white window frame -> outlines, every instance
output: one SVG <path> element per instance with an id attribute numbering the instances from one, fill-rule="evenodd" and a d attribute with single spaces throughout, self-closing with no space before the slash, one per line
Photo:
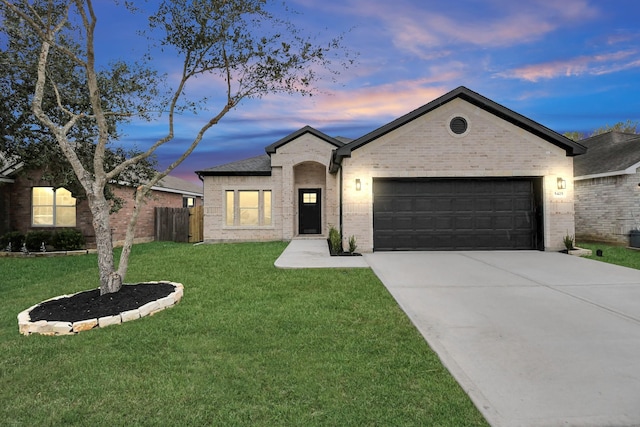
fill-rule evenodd
<path id="1" fill-rule="evenodd" d="M 70 227 L 76 227 L 77 223 L 77 199 L 72 196 L 73 200 L 73 205 L 63 204 L 59 204 L 57 200 L 57 190 L 63 189 L 70 192 L 70 191 L 63 187 L 56 189 L 50 186 L 36 186 L 32 187 L 31 196 L 31 227 L 55 227 L 59 228 Z M 51 189 L 53 193 L 53 197 L 52 204 L 40 205 L 36 205 L 34 202 L 34 189 Z M 43 223 L 36 224 L 34 220 L 35 218 L 35 209 L 38 207 L 52 207 L 52 223 L 42 224 Z M 73 224 L 61 225 L 57 225 L 57 220 L 58 208 L 69 208 L 74 207 Z"/>
<path id="2" fill-rule="evenodd" d="M 222 222 L 224 227 L 233 228 L 268 228 L 273 227 L 273 191 L 269 189 L 228 189 L 224 191 L 224 205 Z M 240 192 L 258 192 L 258 224 L 241 224 Z M 229 201 L 231 194 L 233 206 L 232 213 L 233 217 L 231 222 L 229 216 L 230 212 L 228 208 Z M 269 209 L 265 208 L 265 194 L 268 193 L 270 198 Z"/>

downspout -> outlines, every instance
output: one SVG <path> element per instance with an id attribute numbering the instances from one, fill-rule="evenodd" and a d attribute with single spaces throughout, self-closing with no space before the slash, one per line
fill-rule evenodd
<path id="1" fill-rule="evenodd" d="M 339 230 L 341 238 L 342 240 L 343 232 L 343 173 L 341 165 L 339 167 L 340 178 L 339 176 L 339 188 L 340 186 L 339 195 Z"/>
<path id="2" fill-rule="evenodd" d="M 332 153 L 329 167 L 329 171 L 331 174 L 335 174 L 339 172 L 339 228 L 339 232 L 342 240 L 343 228 L 343 174 L 341 162 L 337 162 L 337 149 L 332 151 Z"/>

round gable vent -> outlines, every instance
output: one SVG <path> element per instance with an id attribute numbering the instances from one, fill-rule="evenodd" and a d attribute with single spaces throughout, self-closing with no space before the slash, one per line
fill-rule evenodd
<path id="1" fill-rule="evenodd" d="M 451 120 L 449 125 L 451 130 L 454 134 L 460 135 L 465 133 L 467 130 L 468 126 L 467 121 L 462 117 L 458 116 L 451 119 Z"/>

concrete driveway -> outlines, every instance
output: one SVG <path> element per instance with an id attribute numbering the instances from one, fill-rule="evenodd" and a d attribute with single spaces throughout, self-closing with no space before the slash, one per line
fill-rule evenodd
<path id="1" fill-rule="evenodd" d="M 495 426 L 640 426 L 640 271 L 557 253 L 523 251 L 519 252 L 384 252 L 365 255 L 366 260 L 490 423 Z"/>

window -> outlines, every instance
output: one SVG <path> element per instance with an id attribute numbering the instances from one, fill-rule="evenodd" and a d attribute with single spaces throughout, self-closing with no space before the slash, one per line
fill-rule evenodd
<path id="1" fill-rule="evenodd" d="M 195 206 L 195 198 L 193 197 L 185 197 L 187 196 L 183 197 L 183 207 L 187 208 L 191 208 Z"/>
<path id="2" fill-rule="evenodd" d="M 39 226 L 72 227 L 76 226 L 76 200 L 69 191 L 63 188 L 54 189 L 53 187 L 34 187 L 32 191 L 32 225 Z"/>
<path id="3" fill-rule="evenodd" d="M 233 226 L 235 221 L 234 222 L 235 216 L 235 202 L 234 204 L 235 195 L 234 191 L 226 191 L 226 219 L 225 224 L 229 226 Z"/>
<path id="4" fill-rule="evenodd" d="M 317 194 L 318 193 L 314 192 L 305 193 L 307 192 L 303 193 L 303 203 L 306 204 L 316 204 L 317 202 Z"/>
<path id="5" fill-rule="evenodd" d="M 230 226 L 268 226 L 272 224 L 272 209 L 271 190 L 265 190 L 261 191 L 257 190 L 229 190 L 225 192 L 226 203 L 225 212 L 225 225 Z"/>
<path id="6" fill-rule="evenodd" d="M 263 225 L 271 225 L 272 218 L 271 209 L 271 191 L 263 191 Z"/>
<path id="7" fill-rule="evenodd" d="M 259 191 L 239 191 L 239 211 L 240 225 L 250 225 L 255 226 L 259 225 Z"/>

